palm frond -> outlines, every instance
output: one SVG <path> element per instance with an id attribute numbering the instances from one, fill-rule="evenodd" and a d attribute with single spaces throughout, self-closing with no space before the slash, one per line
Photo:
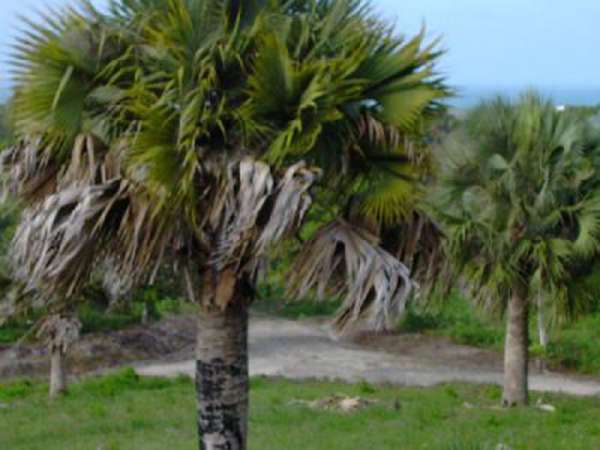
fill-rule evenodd
<path id="1" fill-rule="evenodd" d="M 214 256 L 213 263 L 221 270 L 232 265 L 239 269 L 241 264 L 247 264 L 254 269 L 269 247 L 298 228 L 312 202 L 312 197 L 308 191 L 318 179 L 318 171 L 309 168 L 302 162 L 289 167 L 277 183 L 268 164 L 246 158 L 237 163 L 231 163 L 223 194 L 219 195 L 221 202 L 219 207 L 213 210 L 213 227 L 219 231 L 218 242 Z"/>
<path id="2" fill-rule="evenodd" d="M 305 244 L 291 271 L 290 278 L 290 290 L 294 295 L 302 297 L 308 293 L 310 289 L 316 289 L 322 297 L 329 285 L 337 286 L 333 292 L 347 294 L 336 319 L 336 326 L 341 331 L 351 324 L 361 320 L 367 321 L 371 327 L 378 330 L 389 329 L 404 310 L 406 303 L 413 288 L 409 270 L 393 256 L 378 246 L 378 239 L 364 230 L 360 230 L 341 220 L 336 220 L 316 232 L 314 237 Z"/>
<path id="3" fill-rule="evenodd" d="M 115 232 L 120 220 L 119 214 L 115 217 L 116 209 L 122 209 L 121 201 L 125 200 L 125 186 L 119 179 L 106 184 L 81 187 L 72 187 L 49 196 L 41 206 L 25 212 L 22 221 L 15 234 L 12 255 L 16 272 L 16 277 L 26 283 L 32 291 L 44 286 L 45 295 L 51 295 L 64 289 L 67 295 L 71 295 L 88 276 L 93 262 L 103 251 L 103 243 Z"/>

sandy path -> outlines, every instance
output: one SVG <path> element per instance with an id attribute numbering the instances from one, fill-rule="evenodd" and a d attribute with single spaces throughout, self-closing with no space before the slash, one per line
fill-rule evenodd
<path id="1" fill-rule="evenodd" d="M 332 340 L 327 326 L 311 321 L 292 321 L 262 317 L 253 317 L 250 326 L 250 375 L 281 376 L 293 379 L 317 378 L 322 379 L 336 379 L 352 382 L 363 380 L 373 383 L 390 383 L 400 385 L 427 386 L 448 382 L 492 383 L 500 384 L 502 379 L 501 364 L 498 354 L 438 340 L 432 345 L 421 340 L 404 342 L 404 347 L 399 351 L 382 350 L 373 345 L 360 345 Z M 530 388 L 539 391 L 563 392 L 578 395 L 600 395 L 600 380 L 553 373 L 532 373 L 530 377 Z M 135 368 L 139 374 L 147 376 L 175 376 L 182 373 L 194 376 L 194 361 L 188 360 L 183 362 L 148 364 L 140 364 Z M 399 342 L 403 337 L 394 336 L 387 338 Z"/>

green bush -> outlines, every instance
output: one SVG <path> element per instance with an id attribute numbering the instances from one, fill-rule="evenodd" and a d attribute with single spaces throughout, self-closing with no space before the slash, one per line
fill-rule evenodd
<path id="1" fill-rule="evenodd" d="M 24 322 L 11 321 L 0 327 L 0 344 L 9 344 L 13 343 L 17 341 L 25 335 L 29 330 L 31 326 L 28 322 Z"/>
<path id="2" fill-rule="evenodd" d="M 258 298 L 253 307 L 254 311 L 261 313 L 292 319 L 298 319 L 310 317 L 333 317 L 340 306 L 341 300 L 316 300 L 312 299 L 292 300 L 284 300 L 283 296 L 274 296 L 267 298 Z"/>
<path id="3" fill-rule="evenodd" d="M 141 311 L 106 312 L 106 310 L 90 305 L 84 305 L 78 309 L 78 317 L 82 323 L 82 333 L 86 334 L 89 333 L 104 332 L 128 327 L 140 323 L 141 319 Z"/>
<path id="4" fill-rule="evenodd" d="M 596 314 L 591 316 L 583 318 L 572 325 L 559 330 L 555 334 L 550 341 L 546 355 L 551 365 L 564 367 L 576 370 L 579 372 L 590 374 L 600 374 L 600 314 Z"/>
<path id="5" fill-rule="evenodd" d="M 177 314 L 181 313 L 182 309 L 182 300 L 173 298 L 165 298 L 156 302 L 156 310 L 159 316 L 162 317 L 171 314 Z"/>
<path id="6" fill-rule="evenodd" d="M 452 294 L 447 300 L 423 310 L 409 307 L 399 326 L 399 330 L 405 332 L 417 332 L 448 336 L 460 344 L 489 347 L 501 347 L 503 340 L 503 328 L 498 322 L 485 318 L 483 314 L 478 314 L 468 301 L 456 294 Z"/>
<path id="7" fill-rule="evenodd" d="M 470 319 L 463 321 L 459 321 L 448 329 L 450 337 L 460 344 L 487 347 L 500 347 L 503 343 L 503 335 L 501 331 L 494 327 L 492 327 L 483 323 Z"/>
<path id="8" fill-rule="evenodd" d="M 167 315 L 181 313 L 183 301 L 179 299 L 168 297 L 160 297 L 154 292 L 124 304 L 120 309 L 112 311 L 107 310 L 106 304 L 101 301 L 91 300 L 80 305 L 77 310 L 77 314 L 82 324 L 82 334 L 105 332 L 122 329 L 141 323 L 145 301 L 147 305 L 150 320 L 158 320 Z M 24 317 L 9 321 L 0 327 L 0 345 L 14 343 L 29 332 L 33 324 L 43 315 L 43 311 L 36 311 Z"/>
<path id="9" fill-rule="evenodd" d="M 441 315 L 425 311 L 418 312 L 413 308 L 408 308 L 399 325 L 399 329 L 404 332 L 414 333 L 430 331 L 443 328 L 443 319 Z"/>

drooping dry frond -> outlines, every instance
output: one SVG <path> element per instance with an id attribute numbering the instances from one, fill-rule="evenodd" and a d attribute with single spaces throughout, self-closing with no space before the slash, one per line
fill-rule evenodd
<path id="1" fill-rule="evenodd" d="M 21 283 L 16 283 L 10 278 L 0 273 L 0 297 L 3 301 L 0 301 L 0 328 L 8 321 L 16 317 L 22 313 L 25 308 L 33 306 L 29 304 L 23 309 L 23 297 L 24 285 Z"/>
<path id="2" fill-rule="evenodd" d="M 263 256 L 270 245 L 275 243 L 299 226 L 313 200 L 308 191 L 317 180 L 318 170 L 307 168 L 303 161 L 289 167 L 277 183 L 268 164 L 245 157 L 241 162 L 230 165 L 227 181 L 220 206 L 212 213 L 220 218 L 212 224 L 217 227 L 218 237 L 218 245 L 213 260 L 219 270 L 234 263 L 238 268 L 243 264 L 253 271 L 259 259 Z"/>
<path id="3" fill-rule="evenodd" d="M 279 183 L 274 194 L 275 198 L 273 207 L 268 221 L 261 231 L 260 236 L 255 245 L 256 253 L 262 256 L 269 247 L 298 228 L 312 203 L 312 197 L 308 191 L 317 181 L 320 176 L 320 171 L 309 167 L 302 161 L 289 167 Z"/>
<path id="4" fill-rule="evenodd" d="M 116 259 L 112 256 L 110 256 L 102 263 L 100 271 L 102 288 L 109 301 L 109 308 L 114 306 L 116 304 L 124 297 L 134 290 L 134 279 L 131 277 L 125 277 L 122 272 L 121 267 Z"/>
<path id="5" fill-rule="evenodd" d="M 67 352 L 68 348 L 79 339 L 80 331 L 82 327 L 81 323 L 77 318 L 58 314 L 54 314 L 47 317 L 43 322 L 37 332 L 37 337 L 42 338 L 52 351 L 56 351 Z"/>
<path id="6" fill-rule="evenodd" d="M 6 149 L 1 153 L 0 160 L 0 170 L 5 176 L 5 184 L 4 188 L 5 192 L 14 195 L 18 195 L 30 201 L 34 202 L 55 191 L 56 187 L 56 177 L 59 171 L 57 167 L 50 162 L 48 153 L 40 149 L 41 139 L 35 139 L 27 143 L 18 144 Z"/>
<path id="7" fill-rule="evenodd" d="M 349 324 L 361 320 L 367 320 L 374 329 L 381 330 L 390 328 L 394 324 L 394 320 L 404 311 L 405 305 L 413 287 L 408 268 L 390 254 L 378 246 L 378 238 L 341 220 L 337 220 L 323 227 L 304 247 L 291 272 L 291 292 L 297 296 L 305 296 L 310 289 L 316 288 L 321 297 L 327 285 L 338 284 L 338 293 L 345 292 L 346 297 L 336 319 L 336 325 L 339 330 L 345 329 Z M 336 279 L 337 283 L 332 283 Z"/>
<path id="8" fill-rule="evenodd" d="M 248 248 L 252 246 L 256 237 L 256 227 L 262 209 L 272 193 L 275 183 L 268 164 L 246 158 L 230 165 L 224 191 L 221 195 L 222 208 L 216 208 L 212 215 L 219 219 L 212 225 L 219 231 L 218 248 L 214 257 L 214 261 L 220 269 L 234 262 L 241 263 L 241 259 L 246 253 Z"/>
<path id="9" fill-rule="evenodd" d="M 441 278 L 446 275 L 447 258 L 443 250 L 443 234 L 440 228 L 429 216 L 422 212 L 415 211 L 409 218 L 395 226 L 387 227 L 382 230 L 382 246 L 410 268 L 411 277 L 419 286 L 418 293 L 419 301 L 428 302 Z"/>
<path id="10" fill-rule="evenodd" d="M 69 188 L 52 195 L 39 207 L 28 210 L 24 215 L 13 241 L 13 257 L 16 277 L 26 283 L 30 289 L 44 288 L 46 296 L 63 288 L 69 296 L 88 277 L 92 261 L 103 253 L 102 244 L 108 233 L 113 232 L 115 223 L 119 223 L 119 218 L 113 214 L 124 207 L 118 201 L 126 201 L 125 193 L 126 187 L 122 181 L 115 180 L 106 184 Z"/>

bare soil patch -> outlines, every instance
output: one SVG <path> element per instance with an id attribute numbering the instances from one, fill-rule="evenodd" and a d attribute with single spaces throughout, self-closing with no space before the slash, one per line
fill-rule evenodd
<path id="1" fill-rule="evenodd" d="M 340 339 L 333 335 L 327 321 L 314 319 L 294 321 L 256 315 L 250 319 L 250 375 L 284 377 L 294 379 L 331 379 L 352 382 L 389 383 L 397 385 L 430 386 L 441 383 L 462 382 L 497 384 L 502 383 L 502 355 L 498 352 L 455 344 L 447 338 L 414 334 L 379 334 L 357 333 Z M 71 373 L 78 375 L 128 364 L 135 366 L 139 374 L 151 376 L 175 376 L 182 373 L 193 376 L 195 365 L 193 360 L 195 333 L 194 317 L 173 317 L 147 327 L 137 327 L 109 333 L 86 335 L 73 349 L 70 356 Z M 0 378 L 27 376 L 46 376 L 48 369 L 48 362 L 45 347 L 38 345 L 26 345 L 0 351 Z M 532 369 L 530 379 L 531 389 L 543 391 L 564 392 L 581 395 L 600 395 L 600 379 L 547 372 L 541 373 Z"/>

